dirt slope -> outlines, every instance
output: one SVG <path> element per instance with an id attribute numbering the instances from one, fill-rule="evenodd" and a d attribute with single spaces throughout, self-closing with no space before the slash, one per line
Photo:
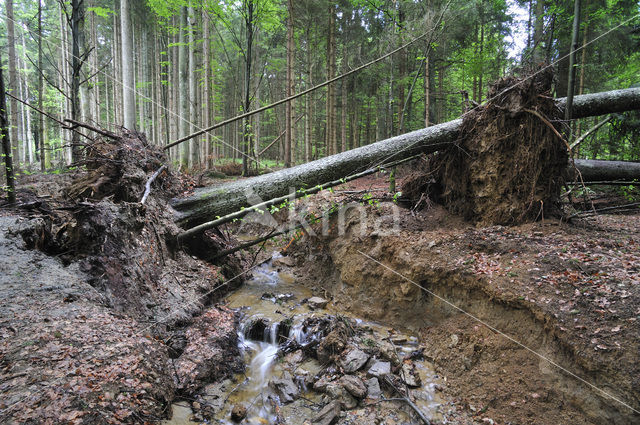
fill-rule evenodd
<path id="1" fill-rule="evenodd" d="M 637 323 L 640 301 L 640 249 L 640 216 L 607 216 L 572 225 L 555 221 L 548 221 L 514 227 L 473 228 L 438 207 L 434 207 L 427 212 L 413 214 L 402 209 L 396 219 L 400 224 L 397 231 L 362 229 L 362 215 L 355 209 L 346 213 L 345 234 L 339 234 L 339 223 L 332 223 L 330 235 L 307 237 L 290 253 L 306 268 L 300 270 L 300 277 L 319 294 L 332 297 L 337 305 L 369 318 L 421 330 L 425 351 L 449 382 L 448 391 L 479 420 L 486 418 L 502 423 L 546 424 L 551 423 L 602 423 L 625 424 L 639 421 L 640 417 L 622 403 L 637 409 L 640 405 L 638 358 L 640 335 Z M 393 203 L 369 208 L 365 223 L 393 221 Z M 567 371 L 561 370 L 545 359 L 552 361 Z"/>

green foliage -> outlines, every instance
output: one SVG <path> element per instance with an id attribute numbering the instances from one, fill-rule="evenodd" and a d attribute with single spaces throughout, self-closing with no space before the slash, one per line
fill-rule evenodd
<path id="1" fill-rule="evenodd" d="M 373 206 L 379 208 L 380 204 L 379 200 L 374 198 L 373 197 L 371 193 L 367 193 L 362 197 L 363 203 L 364 204 L 368 204 L 369 206 Z"/>
<path id="2" fill-rule="evenodd" d="M 402 115 L 404 132 L 424 127 L 426 89 L 430 96 L 430 124 L 457 118 L 463 111 L 461 90 L 479 102 L 485 98 L 490 83 L 519 66 L 505 38 L 513 33 L 515 21 L 508 11 L 515 4 L 527 11 L 530 2 L 498 0 L 441 0 L 423 1 L 401 0 L 351 0 L 329 3 L 310 0 L 295 0 L 293 17 L 295 46 L 294 70 L 296 93 L 327 80 L 329 4 L 336 13 L 336 71 L 337 75 L 397 48 L 400 44 L 429 31 L 429 36 L 404 50 L 333 85 L 337 90 L 335 112 L 338 127 L 345 126 L 347 148 L 361 146 L 398 134 Z M 163 138 L 175 137 L 179 103 L 175 97 L 178 78 L 175 73 L 178 47 L 195 50 L 197 82 L 212 81 L 212 119 L 215 123 L 241 113 L 246 41 L 247 5 L 255 6 L 252 24 L 256 29 L 250 84 L 251 108 L 267 105 L 285 96 L 284 77 L 286 73 L 287 3 L 281 0 L 189 0 L 132 2 L 132 19 L 136 35 L 136 50 L 147 40 L 149 55 L 144 62 L 139 49 L 135 58 L 137 99 L 147 108 L 150 99 L 160 102 L 159 115 L 153 122 L 149 113 L 139 121 L 149 136 L 162 123 Z M 638 14 L 638 3 L 630 0 L 585 1 L 580 40 L 587 31 L 584 64 L 579 63 L 585 93 L 629 87 L 640 82 L 640 18 L 628 19 Z M 120 95 L 114 60 L 114 14 L 118 14 L 117 2 L 96 0 L 86 9 L 95 26 L 96 46 L 92 46 L 100 72 L 87 83 L 90 93 L 99 93 L 100 116 L 93 119 L 104 126 L 119 125 L 114 109 Z M 580 146 L 580 156 L 605 159 L 640 160 L 640 114 L 628 113 L 619 115 Z M 62 93 L 47 82 L 61 84 L 59 49 L 61 43 L 59 2 L 47 3 L 44 12 L 45 91 L 44 110 L 57 116 L 64 116 L 68 82 L 63 84 Z M 305 125 L 310 121 L 310 150 L 315 159 L 327 155 L 327 88 L 295 101 L 294 117 L 305 115 L 307 102 L 313 106 L 312 117 L 303 117 L 295 127 L 294 156 L 299 163 L 304 156 Z M 36 2 L 14 2 L 18 37 L 17 50 L 21 57 L 21 77 L 26 83 L 25 99 L 35 100 L 38 73 L 30 61 L 37 57 Z M 572 2 L 545 2 L 543 47 L 553 63 L 566 55 L 570 38 Z M 256 149 L 261 150 L 273 141 L 284 129 L 284 110 L 282 106 L 266 111 L 250 120 L 250 138 L 259 137 Z M 237 158 L 242 129 L 233 125 L 216 131 L 212 144 L 217 160 L 233 155 Z M 195 43 L 179 42 L 179 13 L 190 5 L 194 10 L 187 29 L 195 33 Z M 61 140 L 59 129 L 48 122 L 46 139 L 53 155 L 60 158 L 68 140 Z M 281 141 L 259 156 L 264 169 L 280 167 Z M 203 60 L 204 17 L 209 21 L 210 74 L 205 76 Z M 564 96 L 566 66 L 559 62 L 555 95 Z M 204 127 L 204 102 L 199 102 L 195 126 Z M 342 122 L 342 84 L 346 84 L 346 121 Z M 85 24 L 87 44 L 92 41 L 89 19 Z M 425 88 L 424 65 L 429 60 L 429 80 Z M 584 120 L 582 132 L 589 128 L 593 120 Z M 401 56 L 405 61 L 405 70 L 400 70 Z M 139 65 L 147 66 L 139 78 Z M 92 73 L 86 66 L 82 74 L 88 76 Z"/>
<path id="3" fill-rule="evenodd" d="M 628 185 L 619 187 L 619 192 L 627 201 L 632 202 L 637 202 L 640 198 L 640 184 L 632 184 Z"/>
<path id="4" fill-rule="evenodd" d="M 87 8 L 87 12 L 92 12 L 96 14 L 98 16 L 102 18 L 109 19 L 111 14 L 112 14 L 116 13 L 111 9 L 104 7 L 99 7 L 93 6 L 95 7 L 89 7 Z"/>

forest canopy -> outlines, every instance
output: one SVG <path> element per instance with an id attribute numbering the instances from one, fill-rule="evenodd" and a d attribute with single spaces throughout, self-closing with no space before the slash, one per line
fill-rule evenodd
<path id="1" fill-rule="evenodd" d="M 202 170 L 241 160 L 244 174 L 271 167 L 301 163 L 456 118 L 475 104 L 485 102 L 489 84 L 509 73 L 524 73 L 548 63 L 554 70 L 553 96 L 566 97 L 574 6 L 574 1 L 514 0 L 346 0 L 334 2 L 312 0 L 165 1 L 53 0 L 2 1 L 2 65 L 8 78 L 9 107 L 14 157 L 21 169 L 59 169 L 79 160 L 82 135 L 61 125 L 68 118 L 112 131 L 122 126 L 144 132 L 152 143 L 162 146 L 196 131 L 311 88 L 350 71 L 409 43 L 406 48 L 298 99 L 229 124 L 170 149 L 171 162 L 186 170 Z M 583 0 L 579 24 L 575 95 L 640 85 L 640 3 L 628 0 Z M 637 111 L 616 115 L 578 146 L 577 156 L 586 158 L 640 160 L 640 123 Z M 586 118 L 572 124 L 570 137 L 575 140 L 602 119 Z M 45 118 L 28 104 L 47 114 Z"/>

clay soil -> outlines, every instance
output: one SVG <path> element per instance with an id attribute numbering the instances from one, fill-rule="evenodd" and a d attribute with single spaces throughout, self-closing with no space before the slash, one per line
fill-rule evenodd
<path id="1" fill-rule="evenodd" d="M 297 261 L 297 279 L 340 308 L 359 316 L 419 331 L 424 352 L 446 384 L 442 386 L 443 398 L 455 401 L 445 423 L 554 424 L 638 423 L 640 417 L 632 411 L 640 406 L 639 334 L 640 300 L 640 215 L 602 215 L 568 223 L 550 219 L 520 226 L 475 227 L 425 199 L 420 210 L 396 206 L 387 190 L 386 176 L 372 176 L 315 196 L 306 207 L 319 209 L 333 202 L 366 204 L 364 217 L 355 207 L 345 213 L 344 227 L 332 220 L 327 234 L 307 234 L 297 242 L 283 237 L 275 245 Z M 188 398 L 207 382 L 219 380 L 238 369 L 235 314 L 215 302 L 238 282 L 223 283 L 249 267 L 240 253 L 213 266 L 171 244 L 177 233 L 165 200 L 194 184 L 178 175 L 162 175 L 145 207 L 137 204 L 146 180 L 159 165 L 153 162 L 118 177 L 135 190 L 119 194 L 108 183 L 100 196 L 71 200 L 59 189 L 87 176 L 62 175 L 24 178 L 19 193 L 21 207 L 1 210 L 0 232 L 0 423 L 153 423 L 170 415 L 170 403 L 178 397 Z"/>
<path id="2" fill-rule="evenodd" d="M 603 215 L 566 223 L 554 219 L 516 226 L 474 227 L 434 204 L 418 211 L 398 207 L 389 201 L 385 176 L 375 176 L 338 188 L 333 195 L 318 198 L 315 204 L 354 201 L 365 193 L 381 199 L 380 203 L 365 201 L 365 215 L 353 207 L 345 215 L 343 231 L 335 218 L 324 236 L 317 226 L 315 234 L 308 234 L 287 251 L 300 266 L 297 277 L 320 295 L 331 299 L 338 309 L 395 326 L 419 330 L 426 355 L 446 381 L 444 396 L 454 399 L 457 409 L 446 423 L 454 423 L 545 424 L 567 423 L 586 424 L 638 424 L 640 403 L 639 334 L 640 302 L 640 215 Z M 393 222 L 399 226 L 391 231 Z"/>
<path id="3" fill-rule="evenodd" d="M 117 140 L 100 141 L 93 146 L 85 169 L 63 174 L 22 176 L 17 192 L 18 204 L 0 208 L 0 423 L 67 424 L 155 423 L 171 415 L 171 402 L 177 397 L 188 397 L 205 384 L 236 372 L 240 368 L 235 313 L 216 303 L 222 296 L 240 282 L 244 265 L 239 255 L 218 266 L 202 261 L 175 244 L 177 232 L 167 200 L 194 185 L 188 177 L 166 170 L 158 176 L 146 204 L 140 204 L 146 181 L 166 160 L 161 151 L 148 145 L 141 134 L 130 133 Z"/>

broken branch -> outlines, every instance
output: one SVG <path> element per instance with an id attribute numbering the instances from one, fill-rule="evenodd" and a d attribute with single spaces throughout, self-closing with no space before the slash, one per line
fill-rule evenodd
<path id="1" fill-rule="evenodd" d="M 85 128 L 101 135 L 115 140 L 119 140 L 121 138 L 117 135 L 107 130 L 100 129 L 91 125 L 71 119 L 65 119 L 65 122 L 69 122 L 73 125 L 69 127 L 71 130 L 75 130 L 75 128 L 80 127 Z"/>
<path id="2" fill-rule="evenodd" d="M 160 174 L 166 167 L 166 165 L 162 165 L 148 180 L 146 183 L 145 187 L 145 191 L 141 200 L 141 205 L 145 203 L 147 198 L 150 193 L 151 189 L 151 185 L 152 183 Z"/>

